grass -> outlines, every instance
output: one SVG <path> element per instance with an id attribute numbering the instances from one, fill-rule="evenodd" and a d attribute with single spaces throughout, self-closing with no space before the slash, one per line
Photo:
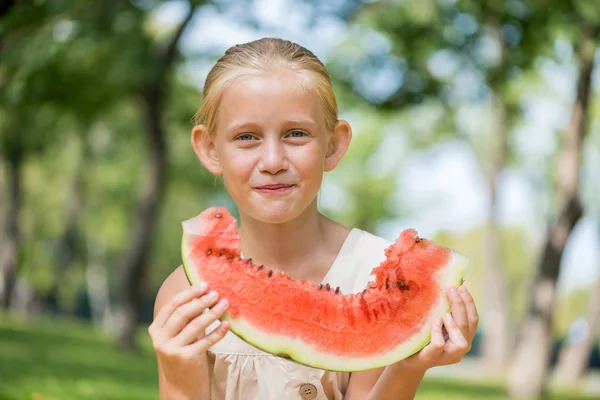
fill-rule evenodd
<path id="1" fill-rule="evenodd" d="M 137 355 L 119 352 L 113 345 L 109 337 L 93 330 L 88 325 L 64 320 L 43 320 L 27 322 L 0 314 L 0 400 L 70 400 L 74 399 L 101 400 L 146 400 L 157 399 L 156 361 L 145 331 L 140 332 L 141 350 Z M 417 399 L 426 400 L 436 400 L 507 399 L 506 393 L 500 384 L 486 383 L 475 383 L 426 378 L 420 387 Z M 551 399 L 560 400 L 584 400 L 593 398 L 568 393 L 552 394 Z"/>

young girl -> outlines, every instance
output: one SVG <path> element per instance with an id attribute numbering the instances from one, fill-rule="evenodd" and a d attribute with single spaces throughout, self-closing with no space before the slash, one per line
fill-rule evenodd
<path id="1" fill-rule="evenodd" d="M 317 57 L 301 46 L 284 40 L 267 38 L 229 48 L 209 72 L 205 85 L 203 103 L 197 114 L 198 122 L 191 134 L 192 145 L 201 162 L 212 173 L 223 178 L 226 188 L 239 209 L 242 253 L 256 262 L 285 272 L 293 278 L 339 286 L 343 293 L 359 292 L 367 286 L 371 269 L 384 259 L 384 249 L 391 243 L 364 231 L 345 227 L 321 215 L 317 208 L 317 196 L 324 172 L 333 170 L 343 157 L 351 140 L 351 126 L 345 121 L 339 120 L 336 101 L 327 71 Z M 478 323 L 477 312 L 472 298 L 465 288 L 451 288 L 447 293 L 453 312 L 433 323 L 431 343 L 412 357 L 384 368 L 352 373 L 338 373 L 310 368 L 263 352 L 246 343 L 230 332 L 228 323 L 217 320 L 228 308 L 228 302 L 205 285 L 190 286 L 180 266 L 166 280 L 160 289 L 155 303 L 155 319 L 148 329 L 158 357 L 160 399 L 226 399 L 230 400 L 331 399 L 359 400 L 368 399 L 412 399 L 428 367 L 457 363 L 470 348 Z"/>

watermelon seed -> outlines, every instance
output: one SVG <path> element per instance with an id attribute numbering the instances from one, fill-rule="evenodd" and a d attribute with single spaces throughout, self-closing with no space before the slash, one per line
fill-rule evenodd
<path id="1" fill-rule="evenodd" d="M 339 293 L 340 288 L 338 287 L 340 286 L 336 287 L 335 292 L 336 294 Z"/>
<path id="2" fill-rule="evenodd" d="M 319 290 L 321 290 L 323 286 L 322 284 L 319 284 L 318 287 Z"/>
<path id="3" fill-rule="evenodd" d="M 268 277 L 271 277 L 273 273 L 273 271 L 271 270 L 269 270 Z"/>
<path id="4" fill-rule="evenodd" d="M 246 262 L 248 263 L 246 264 L 250 264 L 252 261 L 252 260 L 250 257 L 249 260 L 248 258 Z"/>
<path id="5" fill-rule="evenodd" d="M 232 260 L 236 257 L 235 256 L 234 254 L 230 254 L 228 258 L 230 259 L 228 260 Z"/>
<path id="6" fill-rule="evenodd" d="M 387 290 L 388 288 L 389 290 L 389 281 L 386 280 L 385 286 Z"/>
<path id="7" fill-rule="evenodd" d="M 415 240 L 416 243 L 419 243 L 422 239 L 418 237 L 416 237 Z"/>
<path id="8" fill-rule="evenodd" d="M 258 268 L 258 270 L 261 270 L 264 266 L 265 265 L 260 265 Z"/>
<path id="9" fill-rule="evenodd" d="M 218 213 L 217 212 L 214 216 L 217 218 L 221 218 L 222 216 L 222 214 Z"/>
<path id="10" fill-rule="evenodd" d="M 211 255 L 212 253 L 212 249 L 209 249 L 207 253 L 207 255 Z"/>
<path id="11" fill-rule="evenodd" d="M 330 289 L 330 285 L 328 282 L 326 285 L 326 290 L 329 291 Z"/>
<path id="12" fill-rule="evenodd" d="M 225 252 L 224 248 L 223 250 L 222 248 L 220 251 L 220 256 L 223 256 Z"/>
<path id="13" fill-rule="evenodd" d="M 397 280 L 399 281 L 397 282 L 399 287 L 405 290 L 408 290 L 408 286 L 401 280 Z"/>

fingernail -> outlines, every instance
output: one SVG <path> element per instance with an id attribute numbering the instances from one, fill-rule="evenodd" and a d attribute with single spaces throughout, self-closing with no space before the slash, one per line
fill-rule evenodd
<path id="1" fill-rule="evenodd" d="M 214 299 L 213 300 L 217 298 L 218 297 L 218 293 L 215 291 L 211 291 L 208 295 L 210 299 Z"/>
<path id="2" fill-rule="evenodd" d="M 451 295 L 453 295 L 453 296 L 457 294 L 457 291 L 455 287 L 451 287 L 450 290 Z"/>
<path id="3" fill-rule="evenodd" d="M 466 294 L 467 292 L 467 291 L 466 287 L 462 286 L 460 286 L 459 289 L 460 292 Z"/>
<path id="4" fill-rule="evenodd" d="M 201 291 L 206 289 L 207 288 L 207 284 L 205 282 L 201 282 L 196 286 L 198 291 Z"/>
<path id="5" fill-rule="evenodd" d="M 220 307 L 223 309 L 227 309 L 229 305 L 228 301 L 226 299 L 222 299 L 221 302 Z"/>

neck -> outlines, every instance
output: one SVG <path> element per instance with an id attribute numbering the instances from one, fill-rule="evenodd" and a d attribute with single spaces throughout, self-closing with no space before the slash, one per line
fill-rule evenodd
<path id="1" fill-rule="evenodd" d="M 252 258 L 256 263 L 265 265 L 270 268 L 282 271 L 293 277 L 305 279 L 309 276 L 319 275 L 319 269 L 327 271 L 330 265 L 322 265 L 314 264 L 324 259 L 323 255 L 327 254 L 332 247 L 329 238 L 328 231 L 332 228 L 330 220 L 317 212 L 316 200 L 299 216 L 295 219 L 281 224 L 271 224 L 262 222 L 242 213 L 240 217 L 241 223 L 240 233 L 242 241 L 242 250 L 246 258 Z"/>

